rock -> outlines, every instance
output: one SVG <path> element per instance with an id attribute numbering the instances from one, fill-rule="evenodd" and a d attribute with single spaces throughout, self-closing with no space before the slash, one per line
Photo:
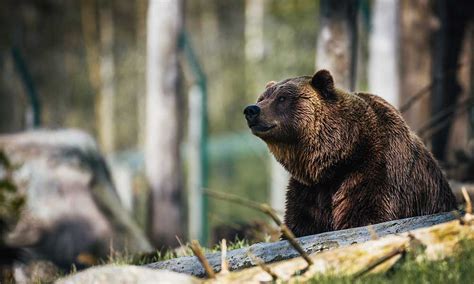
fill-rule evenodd
<path id="1" fill-rule="evenodd" d="M 36 261 L 26 264 L 21 263 L 15 265 L 14 272 L 14 282 L 18 284 L 37 283 L 51 283 L 55 281 L 60 273 L 56 265 L 48 261 Z"/>
<path id="2" fill-rule="evenodd" d="M 28 259 L 48 259 L 60 267 L 69 268 L 72 263 L 79 267 L 84 267 L 92 264 L 99 258 L 107 256 L 111 249 L 133 253 L 150 251 L 151 247 L 145 236 L 120 204 L 108 168 L 93 139 L 82 131 L 74 130 L 65 130 L 53 131 L 41 130 L 9 135 L 0 136 L 0 151 L 6 154 L 15 169 L 13 173 L 13 181 L 26 198 L 26 206 L 15 229 L 8 236 L 7 243 L 13 246 L 27 247 Z"/>
<path id="3" fill-rule="evenodd" d="M 198 283 L 203 282 L 198 279 L 184 274 L 163 270 L 155 270 L 143 267 L 131 266 L 130 265 L 122 266 L 106 265 L 108 266 L 101 266 L 88 269 L 71 276 L 59 280 L 54 283 L 59 284 L 73 284 L 102 283 L 138 283 L 142 284 L 153 283 L 168 283 L 173 284 L 178 283 L 182 284 L 193 283 Z"/>

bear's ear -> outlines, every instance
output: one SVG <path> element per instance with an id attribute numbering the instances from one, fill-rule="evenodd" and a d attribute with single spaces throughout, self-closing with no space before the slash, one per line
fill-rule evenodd
<path id="1" fill-rule="evenodd" d="M 328 70 L 324 69 L 320 70 L 314 74 L 311 80 L 311 85 L 324 96 L 326 97 L 330 97 L 334 90 L 334 81 L 332 76 Z"/>
<path id="2" fill-rule="evenodd" d="M 269 88 L 270 87 L 271 87 L 277 83 L 276 81 L 270 81 L 265 85 L 265 89 Z"/>

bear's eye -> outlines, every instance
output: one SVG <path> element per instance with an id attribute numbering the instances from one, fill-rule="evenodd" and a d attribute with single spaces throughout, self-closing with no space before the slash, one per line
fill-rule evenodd
<path id="1" fill-rule="evenodd" d="M 283 102 L 287 99 L 285 97 L 281 96 L 278 97 L 278 102 Z"/>

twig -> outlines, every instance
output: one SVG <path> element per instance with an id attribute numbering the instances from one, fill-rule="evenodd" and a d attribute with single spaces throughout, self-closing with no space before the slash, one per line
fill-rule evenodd
<path id="1" fill-rule="evenodd" d="M 423 141 L 426 141 L 436 134 L 456 119 L 462 114 L 469 109 L 467 108 L 460 111 L 449 115 L 443 120 L 431 127 L 425 132 L 424 133 L 420 133 L 420 137 L 421 137 Z"/>
<path id="2" fill-rule="evenodd" d="M 219 192 L 209 190 L 205 190 L 205 193 L 212 197 L 217 198 L 223 200 L 229 201 L 245 206 L 249 207 L 262 212 L 270 216 L 280 229 L 282 233 L 289 242 L 293 247 L 300 255 L 307 262 L 308 266 L 314 264 L 309 256 L 300 245 L 291 231 L 281 220 L 277 215 L 275 210 L 267 204 L 263 203 L 259 203 L 237 196 L 230 194 L 226 194 Z"/>
<path id="3" fill-rule="evenodd" d="M 280 224 L 280 229 L 283 234 L 293 247 L 303 258 L 307 263 L 309 267 L 310 266 L 314 263 L 313 262 L 312 260 L 309 256 L 303 249 L 300 245 L 296 239 L 294 235 L 285 224 Z"/>
<path id="4" fill-rule="evenodd" d="M 186 250 L 187 245 L 186 247 L 181 241 L 180 239 L 176 234 L 175 237 L 177 240 L 180 246 L 181 251 L 182 249 L 182 254 L 186 256 L 187 255 L 188 255 L 187 251 Z"/>
<path id="5" fill-rule="evenodd" d="M 462 62 L 455 66 L 456 67 L 449 70 L 448 70 L 442 74 L 442 76 L 434 78 L 430 83 L 422 88 L 413 95 L 409 97 L 409 98 L 406 103 L 399 108 L 399 110 L 402 114 L 409 110 L 413 105 L 416 102 L 420 99 L 425 95 L 428 94 L 438 81 L 442 79 L 447 75 L 451 74 L 452 73 L 456 73 L 461 67 L 468 66 L 468 61 L 464 62 Z"/>
<path id="6" fill-rule="evenodd" d="M 466 213 L 471 214 L 472 214 L 472 205 L 469 194 L 468 193 L 465 187 L 462 187 L 461 191 L 462 191 L 463 196 L 466 202 L 466 207 L 465 209 Z"/>
<path id="7" fill-rule="evenodd" d="M 433 82 L 432 82 L 427 85 L 419 90 L 419 91 L 409 98 L 407 102 L 403 105 L 401 106 L 399 110 L 402 114 L 409 110 L 415 102 L 416 102 L 422 97 L 427 94 L 433 88 L 434 84 Z"/>
<path id="8" fill-rule="evenodd" d="M 196 257 L 197 257 L 204 269 L 209 278 L 214 279 L 215 277 L 215 273 L 211 266 L 210 265 L 207 259 L 204 255 L 198 241 L 194 240 L 191 243 L 190 247 Z"/>
<path id="9" fill-rule="evenodd" d="M 364 269 L 360 271 L 354 275 L 354 279 L 360 278 L 378 266 L 389 260 L 394 257 L 405 252 L 406 250 L 405 246 L 403 246 L 393 250 L 387 254 L 383 256 L 371 263 Z"/>
<path id="10" fill-rule="evenodd" d="M 227 248 L 226 239 L 222 239 L 221 244 L 221 269 L 220 273 L 222 274 L 226 274 L 229 273 L 229 269 L 227 260 L 226 259 Z"/>
<path id="11" fill-rule="evenodd" d="M 281 213 L 283 212 L 279 212 L 272 208 L 268 205 L 263 203 L 263 204 L 250 200 L 243 198 L 239 196 L 227 193 L 220 192 L 212 190 L 206 189 L 204 193 L 214 198 L 223 200 L 231 202 L 238 204 L 255 209 L 268 215 L 270 211 L 274 211 L 272 212 L 276 217 L 276 213 Z M 273 216 L 269 216 L 273 218 L 274 220 Z"/>
<path id="12" fill-rule="evenodd" d="M 248 249 L 247 254 L 252 261 L 260 267 L 260 268 L 271 276 L 273 281 L 279 280 L 278 279 L 278 275 L 275 274 L 265 263 L 262 259 L 256 256 L 249 250 Z"/>
<path id="13" fill-rule="evenodd" d="M 372 240 L 376 240 L 380 238 L 379 237 L 374 229 L 372 225 L 369 225 L 367 228 L 368 230 Z"/>
<path id="14" fill-rule="evenodd" d="M 473 101 L 469 98 L 455 104 L 451 106 L 445 108 L 433 116 L 424 124 L 416 131 L 420 135 L 422 135 L 426 132 L 438 124 L 441 123 L 443 119 L 445 119 L 453 114 L 456 110 L 470 107 L 473 103 Z"/>

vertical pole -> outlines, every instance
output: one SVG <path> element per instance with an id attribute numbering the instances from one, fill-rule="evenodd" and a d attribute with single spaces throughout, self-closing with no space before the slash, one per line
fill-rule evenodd
<path id="1" fill-rule="evenodd" d="M 201 213 L 202 211 L 202 203 L 201 184 L 202 170 L 200 158 L 201 123 L 202 110 L 200 98 L 201 96 L 201 91 L 197 85 L 193 85 L 189 90 L 188 99 L 189 114 L 188 123 L 188 164 L 189 168 L 188 179 L 188 236 L 190 240 L 199 239 L 201 235 L 202 223 Z"/>
<path id="2" fill-rule="evenodd" d="M 100 29 L 99 33 L 100 37 L 100 51 L 99 66 L 100 82 L 99 91 L 98 120 L 99 118 L 98 129 L 99 141 L 103 151 L 107 154 L 113 153 L 115 149 L 115 123 L 114 119 L 115 115 L 115 96 L 116 96 L 114 83 L 115 71 L 114 57 L 113 53 L 114 37 L 114 23 L 111 2 L 103 2 L 99 10 L 99 17 Z"/>
<path id="3" fill-rule="evenodd" d="M 201 211 L 202 225 L 202 233 L 200 239 L 201 243 L 207 244 L 209 240 L 208 233 L 209 235 L 208 212 L 208 198 L 206 194 L 204 194 L 204 190 L 208 188 L 208 150 L 207 146 L 208 134 L 208 128 L 207 105 L 207 89 L 206 82 L 203 76 L 200 81 L 201 97 L 201 125 L 200 129 L 201 131 L 200 148 L 201 176 L 201 185 L 202 207 Z"/>
<path id="4" fill-rule="evenodd" d="M 203 244 L 208 244 L 208 200 L 207 195 L 204 194 L 204 190 L 208 187 L 208 151 L 207 144 L 208 128 L 207 105 L 207 90 L 206 77 L 200 66 L 186 33 L 183 31 L 180 37 L 180 47 L 184 50 L 186 58 L 189 62 L 191 69 L 198 85 L 191 88 L 189 96 L 189 120 L 190 158 L 190 170 L 189 197 L 188 201 L 189 211 L 189 235 L 190 239 L 197 239 Z"/>
<path id="5" fill-rule="evenodd" d="M 26 90 L 30 103 L 30 110 L 32 113 L 32 119 L 27 123 L 29 127 L 35 128 L 39 127 L 41 123 L 41 110 L 40 106 L 39 97 L 31 75 L 28 69 L 25 61 L 22 56 L 20 50 L 14 46 L 11 51 L 17 72 L 19 73 Z"/>
<path id="6" fill-rule="evenodd" d="M 188 205 L 189 239 L 193 240 L 197 239 L 202 243 L 207 242 L 206 233 L 206 208 L 203 191 L 206 180 L 204 173 L 205 169 L 205 158 L 203 146 L 203 138 L 205 140 L 203 112 L 203 95 L 202 88 L 197 85 L 193 85 L 189 92 L 189 106 L 188 137 L 189 141 L 188 148 L 189 173 L 188 178 Z"/>

